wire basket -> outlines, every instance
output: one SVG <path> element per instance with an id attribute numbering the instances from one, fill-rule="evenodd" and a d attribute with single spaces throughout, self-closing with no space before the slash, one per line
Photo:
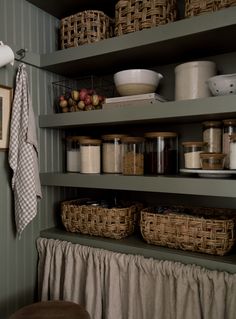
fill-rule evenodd
<path id="1" fill-rule="evenodd" d="M 113 20 L 101 11 L 95 10 L 87 10 L 70 16 L 62 19 L 60 23 L 60 33 L 61 49 L 73 47 L 77 47 L 80 45 L 92 43 L 108 38 L 113 36 Z"/>
<path id="2" fill-rule="evenodd" d="M 120 239 L 130 235 L 134 232 L 138 218 L 138 214 L 143 207 L 141 203 L 136 202 L 134 203 L 122 201 L 118 202 L 118 204 L 109 204 L 105 201 L 92 201 L 89 199 L 76 199 L 78 200 L 65 201 L 61 203 L 61 214 L 62 222 L 68 232 L 75 232 L 97 236 L 106 237 L 117 239 Z"/>
<path id="3" fill-rule="evenodd" d="M 217 255 L 224 255 L 231 250 L 235 243 L 235 223 L 236 211 L 228 209 L 196 207 L 180 207 L 182 206 L 164 207 L 152 207 L 146 208 L 141 211 L 141 219 L 140 221 L 141 233 L 143 237 L 148 243 L 156 245 L 165 246 L 172 248 Z"/>
<path id="4" fill-rule="evenodd" d="M 145 29 L 154 27 L 175 21 L 177 18 L 177 0 L 138 0 L 119 0 L 115 6 L 115 35 L 117 36 Z"/>
<path id="5" fill-rule="evenodd" d="M 236 0 L 185 0 L 185 17 L 188 17 L 195 16 L 216 11 L 225 8 L 236 5 Z"/>
<path id="6" fill-rule="evenodd" d="M 71 79 L 53 82 L 52 81 L 53 97 L 54 111 L 57 113 L 63 113 L 72 112 L 87 111 L 101 109 L 106 97 L 113 97 L 115 93 L 115 88 L 112 82 L 101 77 L 93 76 L 86 77 L 82 77 L 78 79 Z"/>

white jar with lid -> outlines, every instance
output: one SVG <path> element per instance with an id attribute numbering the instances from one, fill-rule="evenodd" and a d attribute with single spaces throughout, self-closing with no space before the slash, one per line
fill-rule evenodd
<path id="1" fill-rule="evenodd" d="M 102 136 L 102 169 L 103 173 L 122 173 L 122 149 L 121 138 L 127 136 L 124 134 L 108 134 Z"/>
<path id="2" fill-rule="evenodd" d="M 189 142 L 184 142 L 182 143 L 184 150 L 184 167 L 188 169 L 200 169 L 201 167 L 201 165 L 200 154 L 205 151 L 204 147 L 206 147 L 206 143 L 199 141 L 187 141 Z"/>
<path id="3" fill-rule="evenodd" d="M 83 173 L 93 174 L 97 174 L 101 172 L 101 140 L 99 139 L 85 138 L 80 140 L 80 172 Z"/>
<path id="4" fill-rule="evenodd" d="M 216 64 L 211 61 L 193 61 L 178 65 L 175 69 L 175 100 L 180 100 L 202 98 L 212 96 L 207 83 L 205 82 L 217 73 Z"/>

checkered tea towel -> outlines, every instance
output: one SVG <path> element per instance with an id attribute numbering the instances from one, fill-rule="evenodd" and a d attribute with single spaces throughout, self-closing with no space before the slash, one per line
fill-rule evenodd
<path id="1" fill-rule="evenodd" d="M 18 235 L 19 237 L 29 222 L 30 223 L 37 213 L 37 200 L 42 198 L 40 181 L 39 177 L 38 160 L 38 147 L 37 142 L 35 120 L 29 92 L 28 78 L 25 64 L 21 63 L 18 68 L 16 79 L 16 85 L 13 102 L 10 126 L 9 153 L 9 164 L 13 171 L 12 183 L 12 187 L 14 195 L 15 213 L 15 221 Z"/>

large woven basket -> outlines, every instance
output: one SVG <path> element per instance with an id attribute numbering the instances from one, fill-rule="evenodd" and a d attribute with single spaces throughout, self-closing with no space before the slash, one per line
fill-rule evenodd
<path id="1" fill-rule="evenodd" d="M 115 4 L 115 35 L 117 36 L 137 31 L 144 29 L 150 28 L 165 24 L 176 20 L 177 16 L 177 0 L 120 0 Z"/>
<path id="2" fill-rule="evenodd" d="M 212 12 L 225 8 L 236 5 L 236 0 L 185 0 L 185 17 L 188 17 L 200 15 L 206 13 Z"/>
<path id="3" fill-rule="evenodd" d="M 95 10 L 87 10 L 70 16 L 62 19 L 60 25 L 60 31 L 61 49 L 73 47 L 76 47 L 80 45 L 87 44 L 95 42 L 111 37 L 113 34 L 113 20 L 101 11 Z"/>
<path id="4" fill-rule="evenodd" d="M 186 208 L 175 206 L 176 207 L 161 208 L 147 208 L 142 210 L 140 224 L 142 236 L 148 243 L 173 248 L 198 252 L 216 255 L 224 255 L 230 251 L 235 242 L 235 222 L 236 212 L 228 209 L 208 208 L 198 207 L 200 208 Z"/>
<path id="5" fill-rule="evenodd" d="M 87 205 L 85 199 L 76 199 L 78 200 L 65 201 L 61 203 L 61 216 L 63 224 L 68 232 L 77 232 L 90 235 L 120 239 L 130 235 L 134 232 L 138 216 L 138 214 L 143 207 L 141 203 L 137 203 L 121 202 L 118 207 L 108 208 L 100 206 Z"/>

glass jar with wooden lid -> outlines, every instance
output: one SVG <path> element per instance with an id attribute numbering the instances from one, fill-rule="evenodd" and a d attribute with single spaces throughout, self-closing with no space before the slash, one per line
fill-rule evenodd
<path id="1" fill-rule="evenodd" d="M 84 138 L 80 140 L 80 153 L 81 165 L 80 172 L 83 173 L 88 173 L 97 174 L 101 172 L 101 145 L 102 141 L 100 139 L 88 138 Z"/>
<path id="2" fill-rule="evenodd" d="M 89 138 L 89 136 L 68 136 L 65 138 L 66 146 L 66 171 L 69 172 L 80 172 L 80 140 L 84 138 Z"/>
<path id="3" fill-rule="evenodd" d="M 126 136 L 121 139 L 122 143 L 122 174 L 125 175 L 143 175 L 144 173 L 144 143 L 145 139 L 143 137 L 131 136 Z"/>
<path id="4" fill-rule="evenodd" d="M 176 174 L 178 171 L 178 136 L 176 132 L 149 132 L 144 135 L 146 139 L 145 144 L 145 174 L 157 175 L 158 174 Z"/>
<path id="5" fill-rule="evenodd" d="M 226 154 L 226 156 L 224 166 L 225 168 L 229 168 L 230 162 L 230 154 L 229 156 L 230 148 L 230 139 L 231 135 L 236 133 L 236 119 L 227 119 L 223 120 L 223 129 L 222 148 L 222 152 Z"/>
<path id="6" fill-rule="evenodd" d="M 201 141 L 187 141 L 182 143 L 184 156 L 184 167 L 188 169 L 197 169 L 201 168 L 200 155 L 201 153 L 205 151 L 205 148 L 207 145 L 208 144 Z"/>
<path id="7" fill-rule="evenodd" d="M 221 153 L 201 153 L 200 156 L 202 170 L 222 170 L 224 167 L 224 162 L 226 155 L 227 154 Z"/>
<path id="8" fill-rule="evenodd" d="M 207 143 L 208 144 L 207 148 L 207 152 L 212 153 L 221 153 L 222 151 L 222 122 L 220 121 L 206 121 L 202 123 L 203 129 L 203 141 Z"/>

